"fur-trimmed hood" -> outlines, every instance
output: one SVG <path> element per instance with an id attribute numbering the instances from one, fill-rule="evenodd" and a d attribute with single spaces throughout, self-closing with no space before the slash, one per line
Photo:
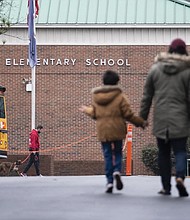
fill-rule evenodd
<path id="1" fill-rule="evenodd" d="M 172 54 L 164 52 L 159 54 L 158 54 L 155 59 L 155 63 L 160 62 L 162 66 L 161 67 L 164 73 L 170 75 L 176 74 L 185 69 L 189 67 L 190 67 L 190 56 L 176 54 Z"/>
<path id="2" fill-rule="evenodd" d="M 92 90 L 93 98 L 94 102 L 100 105 L 106 105 L 113 101 L 114 100 L 116 96 L 117 96 L 122 93 L 122 89 L 117 85 L 102 85 L 104 86 L 97 87 L 93 89 Z"/>

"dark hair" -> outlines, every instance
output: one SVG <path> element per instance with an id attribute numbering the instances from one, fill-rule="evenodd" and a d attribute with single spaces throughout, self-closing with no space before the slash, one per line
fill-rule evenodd
<path id="1" fill-rule="evenodd" d="M 0 85 L 0 91 L 5 92 L 6 90 L 6 88 L 5 87 Z"/>
<path id="2" fill-rule="evenodd" d="M 120 79 L 118 73 L 115 72 L 110 70 L 107 70 L 103 75 L 103 84 L 106 85 L 117 85 L 117 84 Z"/>
<path id="3" fill-rule="evenodd" d="M 37 128 L 38 129 L 43 129 L 43 126 L 42 125 L 38 125 Z"/>

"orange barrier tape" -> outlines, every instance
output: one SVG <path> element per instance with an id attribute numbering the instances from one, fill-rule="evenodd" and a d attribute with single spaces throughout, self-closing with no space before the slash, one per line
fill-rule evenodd
<path id="1" fill-rule="evenodd" d="M 72 146 L 76 144 L 81 143 L 90 138 L 96 135 L 95 134 L 95 133 L 91 135 L 84 138 L 77 140 L 79 141 L 72 142 L 69 144 L 62 146 L 56 147 L 52 147 L 45 150 L 40 150 L 40 153 L 47 152 L 49 152 L 59 150 L 63 148 Z M 26 150 L 22 151 L 16 150 L 9 150 L 10 153 L 14 153 L 16 152 L 21 154 L 22 153 L 28 153 L 28 149 L 26 152 Z"/>

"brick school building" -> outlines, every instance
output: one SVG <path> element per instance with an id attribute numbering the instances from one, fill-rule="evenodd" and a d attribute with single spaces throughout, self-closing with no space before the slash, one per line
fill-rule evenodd
<path id="1" fill-rule="evenodd" d="M 36 68 L 36 125 L 41 124 L 45 127 L 40 137 L 41 143 L 41 167 L 43 175 L 88 175 L 104 173 L 103 161 L 100 143 L 97 140 L 94 121 L 79 112 L 78 108 L 83 104 L 91 104 L 91 88 L 101 85 L 102 73 L 108 69 L 117 71 L 121 78 L 120 84 L 130 101 L 131 106 L 135 113 L 138 114 L 145 80 L 149 69 L 158 53 L 162 51 L 167 51 L 168 46 L 172 39 L 179 37 L 186 41 L 188 46 L 190 42 L 190 5 L 187 1 L 161 0 L 142 1 L 136 0 L 105 0 L 101 1 L 95 0 L 75 0 L 69 1 L 65 0 L 57 1 L 50 0 L 38 2 L 40 7 L 39 15 L 36 19 L 37 54 L 38 60 Z M 9 143 L 8 160 L 25 159 L 28 154 L 28 139 L 31 128 L 31 69 L 28 62 L 28 42 L 26 17 L 27 11 L 27 2 L 19 0 L 9 8 L 9 18 L 14 25 L 4 34 L 0 35 L 0 83 L 7 88 L 6 95 L 8 122 L 8 135 Z M 155 140 L 151 133 L 152 123 L 150 115 L 148 128 L 144 131 L 133 126 L 133 149 L 132 153 L 133 161 L 133 175 L 149 174 L 142 161 L 142 149 L 151 143 L 155 144 Z M 124 152 L 123 167 L 123 175 L 126 171 L 126 152 Z M 31 175 L 35 174 L 31 170 Z"/>

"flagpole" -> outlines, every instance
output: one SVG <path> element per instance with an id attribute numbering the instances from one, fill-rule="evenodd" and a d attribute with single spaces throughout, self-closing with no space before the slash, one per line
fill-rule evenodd
<path id="1" fill-rule="evenodd" d="M 31 118 L 32 122 L 31 120 L 32 129 L 35 129 L 35 92 L 36 76 L 36 68 L 35 64 L 32 68 L 32 95 L 31 102 L 32 100 L 31 107 L 32 108 L 31 115 L 32 113 Z M 36 33 L 35 22 L 35 0 L 33 0 L 34 14 L 34 19 L 33 17 L 34 23 L 34 34 Z"/>
<path id="2" fill-rule="evenodd" d="M 28 0 L 29 11 L 28 16 L 28 25 L 29 43 L 29 62 L 31 69 L 32 86 L 31 101 L 31 128 L 34 129 L 35 129 L 35 93 L 36 75 L 37 55 L 36 38 L 35 18 L 38 14 L 38 11 L 36 11 L 36 8 L 39 9 L 38 5 L 37 0 Z"/>
<path id="3" fill-rule="evenodd" d="M 31 129 L 35 129 L 35 92 L 36 76 L 36 67 L 35 64 L 32 68 L 32 90 L 31 105 L 31 127 L 32 125 Z M 33 17 L 34 15 L 33 20 L 34 30 L 34 34 L 36 33 L 35 22 L 35 0 L 31 0 L 33 1 L 33 14 L 34 12 Z M 35 46 L 37 47 L 36 44 Z"/>
<path id="4" fill-rule="evenodd" d="M 36 71 L 36 67 L 35 65 L 32 69 L 32 90 L 31 105 L 32 108 L 31 113 L 31 121 L 32 129 L 35 129 L 35 84 L 36 78 L 35 80 L 36 76 L 35 71 Z"/>

